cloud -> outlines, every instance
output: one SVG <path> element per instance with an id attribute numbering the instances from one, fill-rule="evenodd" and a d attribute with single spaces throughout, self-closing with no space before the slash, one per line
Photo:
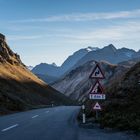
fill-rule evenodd
<path id="1" fill-rule="evenodd" d="M 105 28 L 103 27 L 91 28 L 83 30 L 79 29 L 75 30 L 67 30 L 67 28 L 62 30 L 57 30 L 57 29 L 51 32 L 47 33 L 44 32 L 43 34 L 39 33 L 38 35 L 32 35 L 28 36 L 22 35 L 8 35 L 7 37 L 9 41 L 28 40 L 36 40 L 38 39 L 42 41 L 34 45 L 37 46 L 46 46 L 46 44 L 54 45 L 57 44 L 89 44 L 95 42 L 107 41 L 110 42 L 114 41 L 135 40 L 139 40 L 140 32 L 140 21 L 136 21 L 134 22 L 129 22 L 121 23 L 117 25 L 112 25 Z M 54 39 L 55 41 L 55 42 L 53 41 Z"/>
<path id="2" fill-rule="evenodd" d="M 11 22 L 14 22 L 24 23 L 41 22 L 69 22 L 84 21 L 88 21 L 101 20 L 118 19 L 135 18 L 136 18 L 140 17 L 140 9 L 136 9 L 138 10 L 126 11 L 112 12 L 96 13 L 76 13 L 64 15 L 52 16 L 51 16 L 44 18 L 35 18 L 37 19 L 31 18 L 33 19 L 17 20 Z"/>
<path id="3" fill-rule="evenodd" d="M 34 46 L 46 46 L 46 44 L 54 45 L 57 44 L 89 44 L 95 42 L 106 41 L 110 42 L 115 41 L 121 41 L 128 40 L 128 41 L 132 40 L 134 41 L 139 40 L 140 32 L 140 20 L 137 20 L 132 22 L 128 21 L 121 23 L 123 22 L 113 25 L 111 25 L 105 28 L 104 26 L 102 27 L 99 26 L 99 27 L 90 28 L 81 30 L 81 28 L 76 30 L 71 30 L 66 28 L 60 29 L 59 28 L 53 29 L 48 32 L 38 33 L 31 35 L 8 35 L 7 37 L 9 41 L 31 40 L 41 40 Z M 54 41 L 55 39 L 55 43 Z"/>
<path id="4" fill-rule="evenodd" d="M 30 40 L 39 39 L 43 37 L 40 35 L 33 35 L 27 36 L 13 35 L 7 35 L 8 40 L 11 41 L 25 40 Z"/>
<path id="5" fill-rule="evenodd" d="M 53 38 L 60 40 L 63 40 L 63 43 L 78 44 L 89 44 L 95 42 L 107 41 L 110 42 L 114 41 L 116 42 L 120 41 L 119 42 L 123 41 L 122 42 L 127 40 L 128 41 L 133 40 L 135 42 L 137 40 L 139 40 L 140 32 L 140 20 L 138 23 L 138 21 L 136 22 L 128 22 L 117 25 L 113 25 L 106 28 L 100 28 L 92 29 L 89 31 L 74 31 L 65 33 L 61 33 L 61 32 L 57 34 L 53 35 Z"/>

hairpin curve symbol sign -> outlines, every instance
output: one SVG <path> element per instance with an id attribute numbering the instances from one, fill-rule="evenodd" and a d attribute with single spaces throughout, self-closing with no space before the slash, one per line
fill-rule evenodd
<path id="1" fill-rule="evenodd" d="M 100 79 L 104 79 L 105 77 L 101 69 L 98 64 L 97 64 L 90 76 L 90 78 Z"/>

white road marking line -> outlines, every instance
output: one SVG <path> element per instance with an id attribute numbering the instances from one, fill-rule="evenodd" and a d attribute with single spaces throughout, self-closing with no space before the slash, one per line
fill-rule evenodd
<path id="1" fill-rule="evenodd" d="M 31 118 L 35 118 L 39 116 L 40 115 L 36 115 Z"/>
<path id="2" fill-rule="evenodd" d="M 45 111 L 45 113 L 49 113 L 49 111 Z"/>
<path id="3" fill-rule="evenodd" d="M 13 125 L 2 130 L 1 129 L 2 132 L 7 131 L 18 126 L 18 124 L 14 124 L 16 125 Z"/>

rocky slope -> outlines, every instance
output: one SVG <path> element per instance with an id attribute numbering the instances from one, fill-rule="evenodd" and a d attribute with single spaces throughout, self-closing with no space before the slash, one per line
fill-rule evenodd
<path id="1" fill-rule="evenodd" d="M 55 83 L 53 82 L 58 80 L 58 78 L 56 77 L 51 76 L 44 74 L 35 74 L 37 77 L 45 82 L 50 85 L 51 83 Z"/>
<path id="2" fill-rule="evenodd" d="M 140 61 L 140 54 L 139 57 L 131 59 L 127 61 L 124 61 L 117 64 L 122 65 L 129 67 L 130 68 Z"/>
<path id="3" fill-rule="evenodd" d="M 73 70 L 67 75 L 62 79 L 59 80 L 52 85 L 55 89 L 61 92 L 67 96 L 68 96 L 72 99 L 76 99 L 77 100 L 82 101 L 88 98 L 88 94 L 91 87 L 94 82 L 94 79 L 92 82 L 89 78 L 89 76 L 95 66 L 95 61 L 90 61 L 85 64 L 79 67 L 74 70 Z M 117 77 L 123 75 L 123 72 L 128 70 L 129 68 L 125 66 L 121 65 L 113 65 L 107 62 L 103 61 L 101 61 L 100 64 L 101 67 L 105 73 L 106 79 L 101 83 L 105 86 L 110 84 L 110 81 L 112 81 Z"/>
<path id="4" fill-rule="evenodd" d="M 51 87 L 45 84 L 42 80 L 38 79 L 35 75 L 30 72 L 21 61 L 19 55 L 15 54 L 9 47 L 6 42 L 5 36 L 1 34 L 0 35 L 0 114 L 4 113 L 8 113 L 13 111 L 17 111 L 29 109 L 40 106 L 49 104 L 53 101 L 57 104 L 65 104 L 70 103 L 69 99 L 67 98 Z"/>

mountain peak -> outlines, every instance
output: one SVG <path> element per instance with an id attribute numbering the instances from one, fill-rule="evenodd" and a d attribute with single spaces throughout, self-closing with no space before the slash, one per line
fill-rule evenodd
<path id="1" fill-rule="evenodd" d="M 1 41 L 5 41 L 6 39 L 4 35 L 0 33 L 0 39 Z"/>
<path id="2" fill-rule="evenodd" d="M 85 49 L 89 52 L 91 51 L 95 51 L 99 49 L 98 47 L 93 47 L 89 46 Z"/>
<path id="3" fill-rule="evenodd" d="M 56 63 L 53 62 L 51 65 L 57 67 Z"/>
<path id="4" fill-rule="evenodd" d="M 20 59 L 20 56 L 16 53 L 13 52 L 8 45 L 7 45 L 5 36 L 4 35 L 0 33 L 0 62 L 2 63 L 7 62 L 11 64 L 15 64 L 18 65 L 22 64 L 23 66 L 23 64 Z"/>
<path id="5" fill-rule="evenodd" d="M 118 50 L 116 48 L 113 44 L 109 44 L 109 45 L 104 47 L 103 49 L 106 49 L 114 52 Z"/>
<path id="6" fill-rule="evenodd" d="M 112 44 L 110 44 L 106 47 L 109 47 L 115 49 L 117 48 Z"/>

